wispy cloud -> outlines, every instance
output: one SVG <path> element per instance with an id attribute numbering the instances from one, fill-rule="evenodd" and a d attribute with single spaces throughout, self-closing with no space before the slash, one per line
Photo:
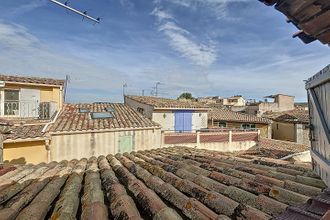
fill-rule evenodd
<path id="1" fill-rule="evenodd" d="M 11 16 L 15 16 L 20 15 L 26 13 L 43 6 L 47 4 L 47 0 L 29 0 L 29 1 L 25 3 L 21 3 L 18 7 L 16 7 L 13 9 L 7 12 L 4 13 L 7 14 Z"/>
<path id="2" fill-rule="evenodd" d="M 152 13 L 158 20 L 158 26 L 159 24 L 158 30 L 165 34 L 165 35 L 169 40 L 171 47 L 175 50 L 182 54 L 182 56 L 189 59 L 194 63 L 201 66 L 205 67 L 209 66 L 216 61 L 217 57 L 217 51 L 215 46 L 212 42 L 204 43 L 197 42 L 191 39 L 193 38 L 189 31 L 179 26 L 171 14 L 163 10 L 156 6 Z"/>
<path id="3" fill-rule="evenodd" d="M 74 89 L 72 93 L 69 93 L 69 100 L 80 101 L 85 101 L 83 100 L 79 100 L 80 97 L 73 93 L 78 89 L 80 91 L 92 88 L 98 88 L 102 93 L 98 94 L 100 98 L 104 97 L 108 97 L 107 92 L 110 94 L 115 89 L 120 90 L 122 83 L 126 81 L 128 78 L 127 74 L 118 70 L 95 65 L 88 60 L 78 57 L 55 51 L 54 51 L 44 44 L 35 36 L 30 33 L 25 27 L 15 24 L 6 23 L 0 20 L 0 48 L 3 48 L 0 53 L 1 73 L 6 74 L 16 74 L 23 75 L 42 76 L 60 78 L 64 78 L 66 74 L 70 75 L 72 80 L 68 90 Z M 88 97 L 81 97 L 86 99 Z"/>
<path id="4" fill-rule="evenodd" d="M 236 3 L 241 2 L 239 3 L 246 2 L 251 2 L 254 0 L 163 0 L 177 5 L 178 5 L 192 9 L 199 10 L 202 8 L 205 8 L 212 12 L 213 15 L 218 19 L 233 19 L 228 13 L 227 8 L 229 4 Z"/>

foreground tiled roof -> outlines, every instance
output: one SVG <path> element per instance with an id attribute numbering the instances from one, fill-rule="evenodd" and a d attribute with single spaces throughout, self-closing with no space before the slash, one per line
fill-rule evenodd
<path id="1" fill-rule="evenodd" d="M 214 120 L 224 121 L 235 122 L 257 123 L 264 124 L 270 124 L 271 122 L 272 121 L 266 118 L 258 117 L 254 115 L 246 114 L 232 111 L 228 109 L 224 108 L 212 108 L 208 115 L 209 120 L 213 119 Z"/>
<path id="2" fill-rule="evenodd" d="M 140 128 L 155 127 L 159 127 L 159 125 L 152 121 L 146 118 L 135 110 L 124 104 L 114 103 L 95 103 L 91 104 L 65 104 L 54 124 L 49 127 L 49 131 L 53 132 L 72 131 L 78 131 L 97 130 L 108 129 L 131 128 Z M 96 119 L 92 119 L 90 113 L 93 112 L 106 112 L 106 108 L 112 108 L 114 112 L 111 112 L 113 116 L 112 118 Z M 85 109 L 89 112 L 80 113 L 78 109 Z"/>
<path id="3" fill-rule="evenodd" d="M 2 118 L 0 118 L 0 126 L 10 126 L 14 124 L 9 120 Z"/>
<path id="4" fill-rule="evenodd" d="M 300 31 L 293 36 L 298 37 L 305 43 L 309 43 L 315 40 L 318 40 L 324 44 L 330 44 L 330 28 L 329 30 L 330 22 L 330 9 L 329 11 L 330 2 L 327 0 L 314 0 L 310 1 L 296 0 L 258 0 L 268 5 L 274 5 L 277 10 L 281 12 L 288 17 L 288 20 L 292 22 Z"/>
<path id="5" fill-rule="evenodd" d="M 263 114 L 263 117 L 269 118 L 275 121 L 293 123 L 299 123 L 308 124 L 309 122 L 309 115 L 308 111 L 302 110 L 289 110 L 291 111 L 277 112 L 267 112 Z"/>
<path id="6" fill-rule="evenodd" d="M 42 131 L 45 126 L 45 124 L 38 124 L 36 125 L 29 125 L 13 126 L 9 128 L 9 132 L 5 134 L 2 135 L 4 135 L 4 139 L 8 141 L 11 140 L 24 139 L 28 139 L 43 138 L 45 137 L 43 132 Z"/>
<path id="7" fill-rule="evenodd" d="M 259 139 L 258 145 L 247 150 L 248 151 L 241 152 L 242 155 L 255 155 L 273 158 L 279 159 L 292 154 L 304 152 L 310 150 L 310 147 L 306 145 L 294 143 L 295 142 L 284 141 L 265 138 L 260 137 L 262 138 Z"/>
<path id="8" fill-rule="evenodd" d="M 68 161 L 57 163 L 21 166 L 12 171 L 2 172 L 0 178 L 0 219 L 80 219 L 164 219 L 172 220 L 185 218 L 192 219 L 267 219 L 278 216 L 286 210 L 288 206 L 303 204 L 321 192 L 325 185 L 316 175 L 312 173 L 308 164 L 292 164 L 288 162 L 265 158 L 259 158 L 245 159 L 217 152 L 180 147 L 181 148 L 170 148 L 120 155 L 103 157 Z M 310 212 L 316 211 L 320 217 L 323 211 L 316 207 Z"/>
<path id="9" fill-rule="evenodd" d="M 326 189 L 320 194 L 314 197 L 313 197 L 305 203 L 300 205 L 297 205 L 289 207 L 286 211 L 276 218 L 276 220 L 305 220 L 318 219 L 322 218 L 322 220 L 326 220 L 330 219 L 330 188 L 329 188 L 327 189 Z"/>
<path id="10" fill-rule="evenodd" d="M 128 98 L 144 104 L 150 105 L 156 108 L 178 108 L 187 109 L 204 108 L 202 109 L 208 108 L 207 106 L 202 103 L 194 101 L 189 101 L 177 100 L 165 98 L 149 96 L 134 96 L 128 95 L 130 96 L 125 96 Z"/>
<path id="11" fill-rule="evenodd" d="M 64 86 L 65 82 L 64 80 L 55 79 L 49 78 L 33 77 L 25 76 L 4 75 L 1 75 L 0 73 L 0 79 L 1 81 L 10 82 L 26 83 L 39 84 L 49 85 Z"/>

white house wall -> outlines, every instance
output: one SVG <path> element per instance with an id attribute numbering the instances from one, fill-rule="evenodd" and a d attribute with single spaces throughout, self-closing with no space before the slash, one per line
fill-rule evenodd
<path id="1" fill-rule="evenodd" d="M 208 116 L 207 112 L 194 112 L 192 116 L 192 129 L 195 130 L 200 130 L 202 128 L 207 128 L 208 124 L 207 126 L 208 120 Z"/>
<path id="2" fill-rule="evenodd" d="M 165 131 L 174 131 L 175 129 L 175 115 L 173 112 L 169 111 L 170 112 L 154 112 L 152 115 L 152 120 L 157 123 L 161 125 L 162 128 L 161 129 Z"/>
<path id="3" fill-rule="evenodd" d="M 161 125 L 163 131 L 174 131 L 175 129 L 175 114 L 173 111 L 163 112 L 165 111 L 161 112 L 154 112 L 152 118 L 153 121 Z M 199 130 L 203 128 L 207 128 L 208 116 L 207 112 L 193 112 L 192 115 L 192 130 Z"/>
<path id="4" fill-rule="evenodd" d="M 72 160 L 71 159 L 88 158 L 92 156 L 98 156 L 102 155 L 115 154 L 119 152 L 119 138 L 122 136 L 133 135 L 133 151 L 144 150 L 159 148 L 161 145 L 161 133 L 160 129 L 144 129 L 146 130 L 122 131 L 117 131 L 98 133 L 87 133 L 73 134 L 53 135 L 51 138 L 51 144 L 50 149 L 51 157 L 51 161 Z"/>

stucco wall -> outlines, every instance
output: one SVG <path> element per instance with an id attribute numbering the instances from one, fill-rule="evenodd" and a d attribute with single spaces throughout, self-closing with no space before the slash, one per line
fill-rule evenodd
<path id="1" fill-rule="evenodd" d="M 293 110 L 294 108 L 294 97 L 290 96 L 280 95 L 278 95 L 276 99 L 275 97 L 275 102 L 278 102 L 279 106 L 278 112 L 279 111 L 284 111 Z"/>
<path id="2" fill-rule="evenodd" d="M 18 164 L 32 163 L 36 164 L 42 162 L 47 162 L 47 152 L 45 144 L 45 141 L 34 141 L 32 142 L 26 142 L 8 143 L 4 143 L 4 151 L 3 155 L 4 157 L 4 161 L 7 162 Z"/>
<path id="3" fill-rule="evenodd" d="M 51 160 L 59 161 L 65 159 L 69 160 L 70 159 L 87 157 L 111 154 L 115 154 L 119 152 L 119 138 L 122 136 L 133 136 L 133 151 L 152 149 L 160 147 L 161 143 L 161 133 L 160 129 L 146 129 L 144 130 L 118 131 L 105 132 L 99 133 L 86 133 L 74 134 L 56 135 L 52 135 L 51 140 L 51 144 L 50 148 L 51 152 Z"/>
<path id="4" fill-rule="evenodd" d="M 175 117 L 173 112 L 171 111 L 163 111 L 159 112 L 154 112 L 152 115 L 152 120 L 157 123 L 161 125 L 162 128 L 160 129 L 167 131 L 174 131 L 175 127 Z"/>
<path id="5" fill-rule="evenodd" d="M 208 113 L 206 112 L 194 112 L 192 118 L 192 129 L 195 130 L 199 130 L 203 128 L 207 128 L 208 117 Z"/>
<path id="6" fill-rule="evenodd" d="M 273 122 L 272 129 L 272 137 L 273 139 L 289 141 L 295 142 L 296 141 L 295 136 L 295 126 L 294 124 L 278 122 Z"/>
<path id="7" fill-rule="evenodd" d="M 125 101 L 123 102 L 132 108 L 138 111 L 138 108 L 142 108 L 144 111 L 143 110 L 143 115 L 150 119 L 152 119 L 153 115 L 153 107 L 149 105 L 144 104 L 131 99 L 125 96 L 124 100 Z"/>
<path id="8" fill-rule="evenodd" d="M 308 129 L 303 129 L 303 144 L 310 146 L 311 146 L 311 141 L 310 143 L 309 136 L 310 130 Z"/>

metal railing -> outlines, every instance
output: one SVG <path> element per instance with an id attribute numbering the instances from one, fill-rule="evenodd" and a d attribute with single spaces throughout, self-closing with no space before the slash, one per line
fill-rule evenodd
<path id="1" fill-rule="evenodd" d="M 0 102 L 0 117 L 11 118 L 31 118 L 46 119 L 50 119 L 56 110 L 57 103 L 48 102 L 44 102 L 40 103 L 39 101 L 2 101 L 4 102 Z"/>

